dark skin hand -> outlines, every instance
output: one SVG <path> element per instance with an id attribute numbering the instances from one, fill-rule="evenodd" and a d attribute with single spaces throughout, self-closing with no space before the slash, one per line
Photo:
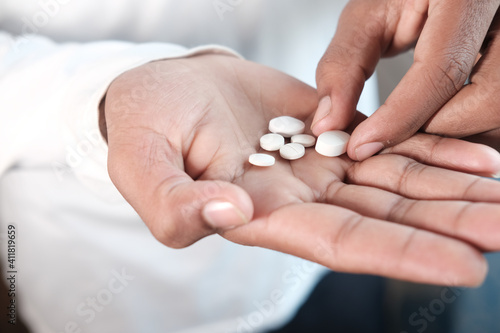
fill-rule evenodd
<path id="1" fill-rule="evenodd" d="M 498 12 L 500 0 L 350 0 L 341 17 L 336 34 L 317 68 L 318 93 L 321 101 L 312 125 L 313 132 L 317 135 L 327 130 L 347 128 L 355 114 L 355 108 L 366 79 L 371 76 L 381 57 L 389 57 L 415 47 L 413 65 L 383 105 L 368 119 L 357 127 L 349 144 L 348 153 L 352 159 L 363 160 L 385 148 L 393 146 L 407 139 L 420 129 L 426 132 L 485 143 L 500 151 L 500 102 L 497 96 L 500 88 L 500 17 Z M 463 85 L 470 74 L 470 84 Z M 499 166 L 495 173 L 500 173 Z"/>
<path id="2" fill-rule="evenodd" d="M 141 217 L 158 240 L 168 246 L 176 248 L 186 247 L 204 237 L 216 233 L 233 242 L 272 249 L 314 261 L 338 271 L 375 274 L 413 281 L 452 285 L 477 285 L 484 279 L 487 268 L 482 252 L 500 250 L 500 183 L 450 169 L 482 174 L 490 174 L 499 162 L 499 155 L 490 147 L 452 139 L 444 139 L 422 134 L 413 137 L 375 157 L 357 163 L 346 156 L 327 158 L 308 148 L 304 158 L 292 162 L 277 158 L 277 164 L 266 169 L 248 164 L 248 155 L 259 151 L 259 137 L 265 133 L 269 120 L 280 115 L 289 115 L 311 123 L 317 104 L 316 90 L 278 71 L 247 61 L 223 55 L 202 55 L 186 59 L 159 61 L 141 66 L 123 74 L 113 82 L 108 91 L 104 108 L 109 149 L 109 173 L 115 185 Z"/>

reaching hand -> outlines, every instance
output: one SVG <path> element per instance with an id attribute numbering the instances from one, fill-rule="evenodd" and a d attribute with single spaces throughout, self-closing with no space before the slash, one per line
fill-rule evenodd
<path id="1" fill-rule="evenodd" d="M 421 282 L 472 285 L 481 283 L 487 268 L 480 251 L 500 250 L 500 183 L 458 172 L 424 165 L 410 158 L 395 154 L 410 155 L 425 162 L 474 173 L 490 173 L 500 160 L 498 154 L 489 147 L 451 139 L 440 139 L 424 135 L 416 136 L 384 153 L 363 162 L 354 162 L 347 157 L 327 158 L 308 148 L 304 158 L 291 162 L 279 159 L 274 167 L 262 168 L 249 165 L 248 156 L 258 150 L 259 137 L 265 133 L 269 119 L 281 115 L 289 115 L 310 122 L 317 105 L 317 94 L 315 90 L 284 74 L 263 66 L 228 56 L 206 55 L 185 59 L 154 62 L 129 71 L 115 80 L 107 93 L 105 111 L 109 149 L 109 170 L 112 180 L 126 199 L 136 210 L 158 240 L 171 247 L 185 247 L 206 236 L 216 232 L 234 242 L 277 250 L 315 261 L 335 270 L 376 274 Z"/>
<path id="2" fill-rule="evenodd" d="M 401 1 L 397 0 L 351 0 L 342 14 L 336 34 L 318 67 L 317 74 L 318 89 L 321 102 L 313 123 L 313 132 L 318 134 L 327 130 L 345 128 L 354 117 L 356 105 L 365 81 L 373 72 L 381 56 L 391 56 L 404 51 L 416 44 L 413 65 L 383 105 L 354 131 L 348 150 L 349 156 L 356 160 L 362 160 L 374 154 L 383 148 L 392 146 L 410 137 L 421 128 L 427 132 L 455 137 L 464 137 L 485 132 L 487 139 L 481 138 L 482 142 L 491 143 L 498 151 L 500 143 L 500 103 L 497 96 L 500 85 L 500 48 L 499 39 L 500 17 L 498 12 L 500 0 L 477 1 L 456 0 Z M 463 86 L 470 73 L 470 84 Z"/>

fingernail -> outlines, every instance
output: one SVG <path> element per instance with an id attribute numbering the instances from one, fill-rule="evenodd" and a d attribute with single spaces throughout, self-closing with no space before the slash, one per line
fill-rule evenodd
<path id="1" fill-rule="evenodd" d="M 320 122 L 325 118 L 326 118 L 331 111 L 332 105 L 331 98 L 328 96 L 324 96 L 320 101 L 318 105 L 318 107 L 312 123 L 311 128 L 313 128 Z"/>
<path id="2" fill-rule="evenodd" d="M 362 161 L 372 156 L 384 148 L 384 144 L 377 142 L 373 143 L 369 143 L 359 146 L 355 151 L 356 156 L 358 160 L 358 161 Z"/>
<path id="3" fill-rule="evenodd" d="M 216 229 L 228 230 L 247 223 L 249 222 L 243 213 L 231 203 L 222 201 L 211 201 L 205 205 L 202 211 L 203 218 L 207 221 L 206 222 Z"/>

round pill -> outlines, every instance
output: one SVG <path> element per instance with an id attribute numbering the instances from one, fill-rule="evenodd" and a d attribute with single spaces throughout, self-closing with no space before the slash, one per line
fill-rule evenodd
<path id="1" fill-rule="evenodd" d="M 285 140 L 283 136 L 279 134 L 271 133 L 270 134 L 266 134 L 261 137 L 260 140 L 260 145 L 262 149 L 269 151 L 276 151 L 280 149 L 285 143 Z"/>
<path id="2" fill-rule="evenodd" d="M 263 154 L 257 153 L 259 154 L 253 154 L 249 156 L 249 161 L 252 165 L 264 167 L 271 166 L 275 164 L 275 158 L 272 156 L 267 154 Z"/>
<path id="3" fill-rule="evenodd" d="M 311 147 L 315 145 L 316 140 L 314 136 L 306 134 L 298 134 L 291 137 L 291 142 L 300 144 L 307 148 L 307 147 Z"/>
<path id="4" fill-rule="evenodd" d="M 269 132 L 280 134 L 286 138 L 288 138 L 294 135 L 303 133 L 305 128 L 305 123 L 298 119 L 288 116 L 282 116 L 271 119 L 269 123 Z"/>
<path id="5" fill-rule="evenodd" d="M 329 131 L 321 134 L 317 139 L 315 150 L 320 154 L 329 157 L 333 157 L 342 155 L 346 152 L 347 144 L 350 138 L 349 134 L 342 131 L 334 130 L 336 131 Z"/>
<path id="6" fill-rule="evenodd" d="M 305 149 L 303 145 L 296 143 L 289 143 L 280 148 L 280 156 L 285 159 L 290 160 L 295 160 L 300 158 L 304 156 L 305 152 Z"/>

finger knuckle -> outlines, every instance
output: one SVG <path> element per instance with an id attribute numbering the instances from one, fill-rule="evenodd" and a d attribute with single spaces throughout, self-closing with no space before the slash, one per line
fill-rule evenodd
<path id="1" fill-rule="evenodd" d="M 466 218 L 470 215 L 469 214 L 475 206 L 470 202 L 462 202 L 463 206 L 458 210 L 456 214 L 456 218 L 452 220 L 453 225 L 454 226 L 450 229 L 454 231 L 455 235 L 463 235 L 466 230 L 467 224 L 465 223 L 469 220 Z"/>
<path id="2" fill-rule="evenodd" d="M 407 163 L 403 167 L 396 185 L 397 191 L 395 192 L 403 194 L 412 192 L 408 190 L 412 187 L 413 182 L 410 180 L 414 179 L 418 179 L 419 174 L 424 171 L 424 166 L 416 161 L 412 160 L 407 160 Z"/>
<path id="3" fill-rule="evenodd" d="M 323 82 L 335 82 L 341 79 L 345 82 L 346 80 L 357 86 L 362 85 L 374 72 L 361 64 L 361 61 L 358 61 L 359 57 L 354 50 L 348 46 L 338 45 L 332 45 L 322 58 L 317 68 L 316 76 L 318 83 Z"/>
<path id="4" fill-rule="evenodd" d="M 342 225 L 337 232 L 331 241 L 331 244 L 338 250 L 336 258 L 340 263 L 343 260 L 339 257 L 342 255 L 342 247 L 349 243 L 349 240 L 357 234 L 359 226 L 362 226 L 364 220 L 363 216 L 354 213 L 344 220 Z"/>
<path id="5" fill-rule="evenodd" d="M 433 70 L 436 74 L 436 79 L 431 81 L 435 86 L 435 91 L 439 94 L 442 99 L 446 100 L 455 95 L 460 90 L 470 74 L 470 64 L 464 55 L 448 55 L 443 63 L 437 62 Z"/>
<path id="6" fill-rule="evenodd" d="M 386 218 L 387 221 L 399 222 L 400 223 L 405 223 L 411 219 L 408 218 L 411 213 L 412 209 L 414 208 L 418 201 L 408 199 L 403 197 L 399 197 L 388 210 Z"/>
<path id="7" fill-rule="evenodd" d="M 317 72 L 326 74 L 328 70 L 332 67 L 337 66 L 340 68 L 342 68 L 348 64 L 346 60 L 354 58 L 354 53 L 352 49 L 338 44 L 332 44 L 325 53 L 320 62 L 317 69 Z"/>

